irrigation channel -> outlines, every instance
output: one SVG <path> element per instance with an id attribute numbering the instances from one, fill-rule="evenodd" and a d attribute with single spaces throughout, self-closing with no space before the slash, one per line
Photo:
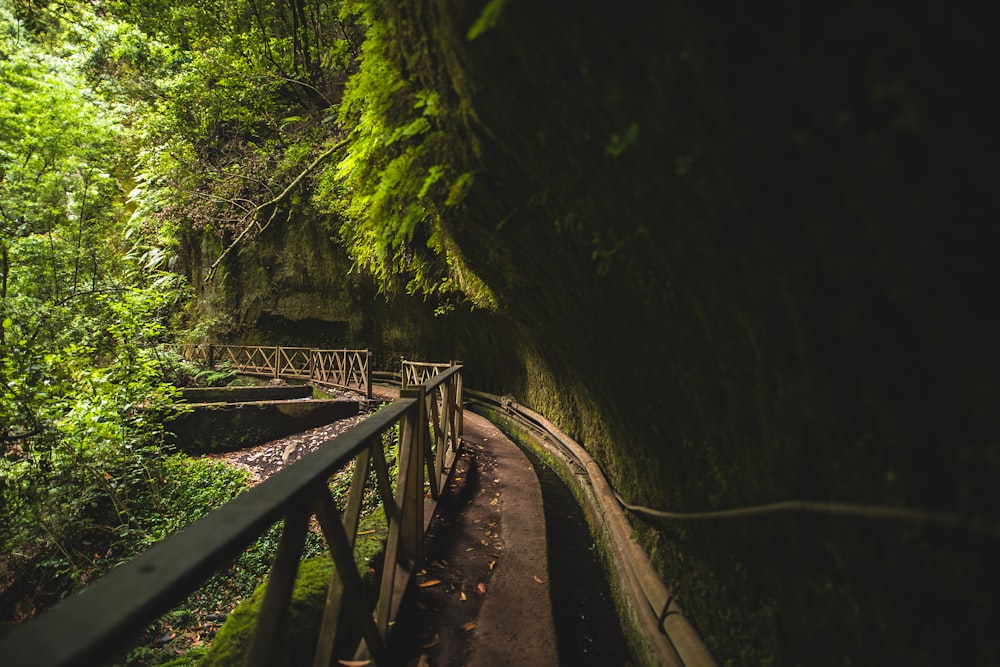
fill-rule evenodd
<path id="1" fill-rule="evenodd" d="M 615 607 L 608 580 L 582 509 L 557 473 L 537 458 L 531 450 L 523 449 L 534 465 L 542 488 L 548 545 L 550 588 L 560 662 L 565 665 L 609 666 L 627 664 L 630 654 Z"/>

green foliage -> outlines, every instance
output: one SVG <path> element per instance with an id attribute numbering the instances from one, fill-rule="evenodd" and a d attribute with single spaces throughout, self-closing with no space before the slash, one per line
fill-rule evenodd
<path id="1" fill-rule="evenodd" d="M 207 388 L 228 386 L 240 382 L 238 371 L 230 360 L 225 360 L 217 364 L 211 369 L 185 359 L 181 356 L 166 349 L 161 349 L 158 354 L 162 362 L 161 370 L 165 381 L 178 388 L 199 387 Z"/>
<path id="2" fill-rule="evenodd" d="M 503 12 L 508 0 L 490 0 L 484 8 L 478 19 L 475 21 L 466 34 L 466 38 L 471 41 L 477 38 L 485 32 L 495 27 L 499 19 Z"/>
<path id="3" fill-rule="evenodd" d="M 372 272 L 385 291 L 393 291 L 403 279 L 407 293 L 433 296 L 442 305 L 458 300 L 480 307 L 496 307 L 495 297 L 469 267 L 442 218 L 442 209 L 459 206 L 472 174 L 457 161 L 463 152 L 454 146 L 455 137 L 449 132 L 455 125 L 470 120 L 455 110 L 456 100 L 442 100 L 443 91 L 428 87 L 426 64 L 428 53 L 404 54 L 399 51 L 404 36 L 401 18 L 382 15 L 392 9 L 372 3 L 357 3 L 353 6 L 365 17 L 366 34 L 360 68 L 348 84 L 339 113 L 340 121 L 353 129 L 347 149 L 339 163 L 321 176 L 315 199 L 328 210 L 343 217 L 341 235 L 356 263 Z M 406 68 L 412 68 L 414 76 L 403 75 Z"/>
<path id="4" fill-rule="evenodd" d="M 148 532 L 149 543 L 153 543 L 195 521 L 238 495 L 247 488 L 249 475 L 224 463 L 202 458 L 192 458 L 178 453 L 164 458 L 159 468 L 163 476 L 161 489 L 157 499 L 158 503 L 151 506 L 150 510 L 160 510 L 161 522 L 150 525 Z"/>
<path id="5" fill-rule="evenodd" d="M 186 474 L 162 452 L 163 431 L 154 414 L 175 399 L 177 390 L 165 381 L 165 361 L 152 345 L 166 336 L 165 321 L 185 292 L 182 279 L 170 271 L 171 240 L 157 229 L 134 224 L 125 194 L 131 188 L 130 145 L 125 141 L 118 108 L 107 104 L 87 86 L 80 70 L 87 64 L 86 26 L 101 24 L 85 7 L 72 5 L 67 13 L 45 14 L 46 22 L 30 33 L 3 4 L 0 13 L 0 84 L 5 92 L 0 99 L 0 414 L 0 567 L 5 574 L 1 597 L 6 621 L 25 617 L 133 555 L 219 500 L 211 494 L 231 497 L 230 477 L 218 475 L 216 487 L 201 483 L 188 498 L 175 476 Z"/>
<path id="6" fill-rule="evenodd" d="M 234 0 L 222 8 L 201 3 L 111 3 L 109 7 L 118 21 L 101 32 L 90 56 L 88 73 L 104 88 L 129 103 L 129 123 L 142 147 L 133 198 L 136 224 L 183 235 L 193 230 L 219 239 L 224 247 L 238 239 L 244 247 L 273 220 L 288 221 L 299 215 L 313 215 L 298 188 L 279 196 L 322 151 L 325 141 L 339 132 L 332 120 L 344 81 L 354 67 L 351 19 L 341 14 L 339 3 L 269 2 Z M 181 268 L 197 273 L 201 267 L 181 264 Z"/>

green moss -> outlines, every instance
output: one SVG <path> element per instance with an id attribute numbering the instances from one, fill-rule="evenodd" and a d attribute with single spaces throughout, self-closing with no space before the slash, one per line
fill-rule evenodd
<path id="1" fill-rule="evenodd" d="M 305 560 L 300 564 L 291 599 L 278 640 L 279 665 L 293 667 L 311 663 L 317 640 L 329 586 L 334 570 L 333 562 L 329 554 Z M 216 636 L 208 652 L 198 664 L 202 667 L 237 667 L 241 665 L 253 633 L 266 587 L 264 583 L 233 610 Z M 384 549 L 387 530 L 382 512 L 378 510 L 360 521 L 354 553 L 356 566 L 369 587 L 375 583 L 371 576 L 371 565 Z M 342 613 L 338 634 L 338 645 L 350 646 L 352 636 L 355 644 L 358 631 L 351 615 Z"/>
<path id="2" fill-rule="evenodd" d="M 189 649 L 185 654 L 167 662 L 161 663 L 160 667 L 195 667 L 204 657 L 208 653 L 208 649 L 203 647 L 196 647 Z"/>
<path id="3" fill-rule="evenodd" d="M 292 667 L 310 663 L 317 639 L 328 587 L 334 569 L 332 560 L 328 557 L 319 557 L 303 561 L 300 565 L 290 604 L 283 620 L 276 653 L 279 657 L 278 665 Z M 216 636 L 209 651 L 198 664 L 204 667 L 238 667 L 243 664 L 244 657 L 253 633 L 266 585 L 262 585 L 250 597 L 233 610 Z"/>

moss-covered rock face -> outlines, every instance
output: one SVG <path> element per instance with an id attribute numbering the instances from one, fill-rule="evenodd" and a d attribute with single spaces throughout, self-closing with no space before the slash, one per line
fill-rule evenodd
<path id="1" fill-rule="evenodd" d="M 501 9 L 494 26 L 469 40 L 479 11 L 458 0 L 405 0 L 382 7 L 386 38 L 377 47 L 404 72 L 409 86 L 437 93 L 434 158 L 454 180 L 467 173 L 459 203 L 448 188 L 430 192 L 438 232 L 497 297 L 499 309 L 432 317 L 421 304 L 399 301 L 367 309 L 358 330 L 383 354 L 376 363 L 392 367 L 394 353 L 468 362 L 471 386 L 516 394 L 585 443 L 624 498 L 660 509 L 701 511 L 794 498 L 845 501 L 1000 517 L 1000 368 L 994 268 L 998 134 L 988 94 L 990 43 L 985 15 L 912 6 L 900 12 L 852 2 L 833 6 L 790 2 L 718 9 L 705 3 L 490 2 Z M 999 615 L 996 542 L 907 524 L 874 524 L 855 519 L 784 516 L 734 522 L 639 525 L 641 538 L 719 659 L 737 664 L 997 664 L 1000 654 L 992 627 Z"/>
<path id="2" fill-rule="evenodd" d="M 207 335 L 216 339 L 238 338 L 248 343 L 296 345 L 335 349 L 355 346 L 357 340 L 364 340 L 368 305 L 376 298 L 374 284 L 357 273 L 342 246 L 332 240 L 335 233 L 321 216 L 313 216 L 311 210 L 309 216 L 297 217 L 270 228 L 244 252 L 227 257 L 220 272 L 206 283 L 200 268 L 211 264 L 222 252 L 217 242 L 211 242 L 206 231 L 189 239 L 186 251 L 191 256 L 190 267 L 192 282 L 198 291 L 194 316 Z"/>
<path id="3" fill-rule="evenodd" d="M 466 33 L 477 17 L 464 3 L 441 1 L 430 14 L 415 0 L 385 9 L 398 41 L 391 46 L 417 83 L 441 94 L 441 124 L 456 137 L 443 159 L 451 173 L 475 172 L 475 182 L 459 207 L 440 206 L 441 220 L 470 266 L 499 297 L 502 325 L 469 333 L 475 345 L 464 358 L 582 439 L 626 499 L 663 509 L 704 510 L 802 497 L 998 516 L 998 448 L 996 323 L 981 306 L 997 301 L 997 281 L 990 277 L 996 203 L 986 184 L 998 139 L 982 103 L 988 37 L 981 16 L 917 10 L 903 14 L 856 4 L 812 9 L 799 3 L 716 11 L 699 2 L 610 9 L 605 3 L 506 3 L 497 25 L 470 42 Z M 742 663 L 935 663 L 949 658 L 995 662 L 998 653 L 986 619 L 998 617 L 995 597 L 980 595 L 997 550 L 964 534 L 830 518 L 774 517 L 747 522 L 642 526 L 643 539 L 720 659 Z M 932 607 L 971 610 L 932 634 L 915 591 Z M 513 340 L 491 349 L 490 337 Z"/>

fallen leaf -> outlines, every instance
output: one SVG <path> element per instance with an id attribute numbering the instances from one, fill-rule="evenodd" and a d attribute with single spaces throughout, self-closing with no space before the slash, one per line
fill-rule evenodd
<path id="1" fill-rule="evenodd" d="M 469 621 L 462 626 L 462 629 L 467 632 L 475 628 L 476 626 L 475 622 Z"/>
<path id="2" fill-rule="evenodd" d="M 496 560 L 491 560 L 489 564 L 489 569 L 492 570 L 493 570 L 496 564 Z"/>
<path id="3" fill-rule="evenodd" d="M 534 580 L 538 583 L 544 583 L 543 579 L 542 579 L 537 576 L 533 576 Z"/>
<path id="4" fill-rule="evenodd" d="M 430 667 L 428 660 L 428 656 L 426 654 L 422 654 L 419 659 L 415 667 Z"/>
<path id="5" fill-rule="evenodd" d="M 419 587 L 430 587 L 438 585 L 442 582 L 438 579 L 430 579 L 419 584 Z"/>
<path id="6" fill-rule="evenodd" d="M 466 601 L 467 599 L 467 597 L 464 591 L 460 591 L 460 600 L 462 601 Z"/>
<path id="7" fill-rule="evenodd" d="M 477 585 L 477 592 L 481 595 L 485 595 L 486 593 L 486 588 L 484 583 L 480 582 Z"/>
<path id="8" fill-rule="evenodd" d="M 427 643 L 420 646 L 424 649 L 430 648 L 434 646 L 439 643 L 439 636 L 436 632 L 432 639 Z"/>
<path id="9" fill-rule="evenodd" d="M 370 660 L 359 661 L 345 660 L 338 660 L 339 664 L 345 667 L 365 667 L 371 664 Z"/>

